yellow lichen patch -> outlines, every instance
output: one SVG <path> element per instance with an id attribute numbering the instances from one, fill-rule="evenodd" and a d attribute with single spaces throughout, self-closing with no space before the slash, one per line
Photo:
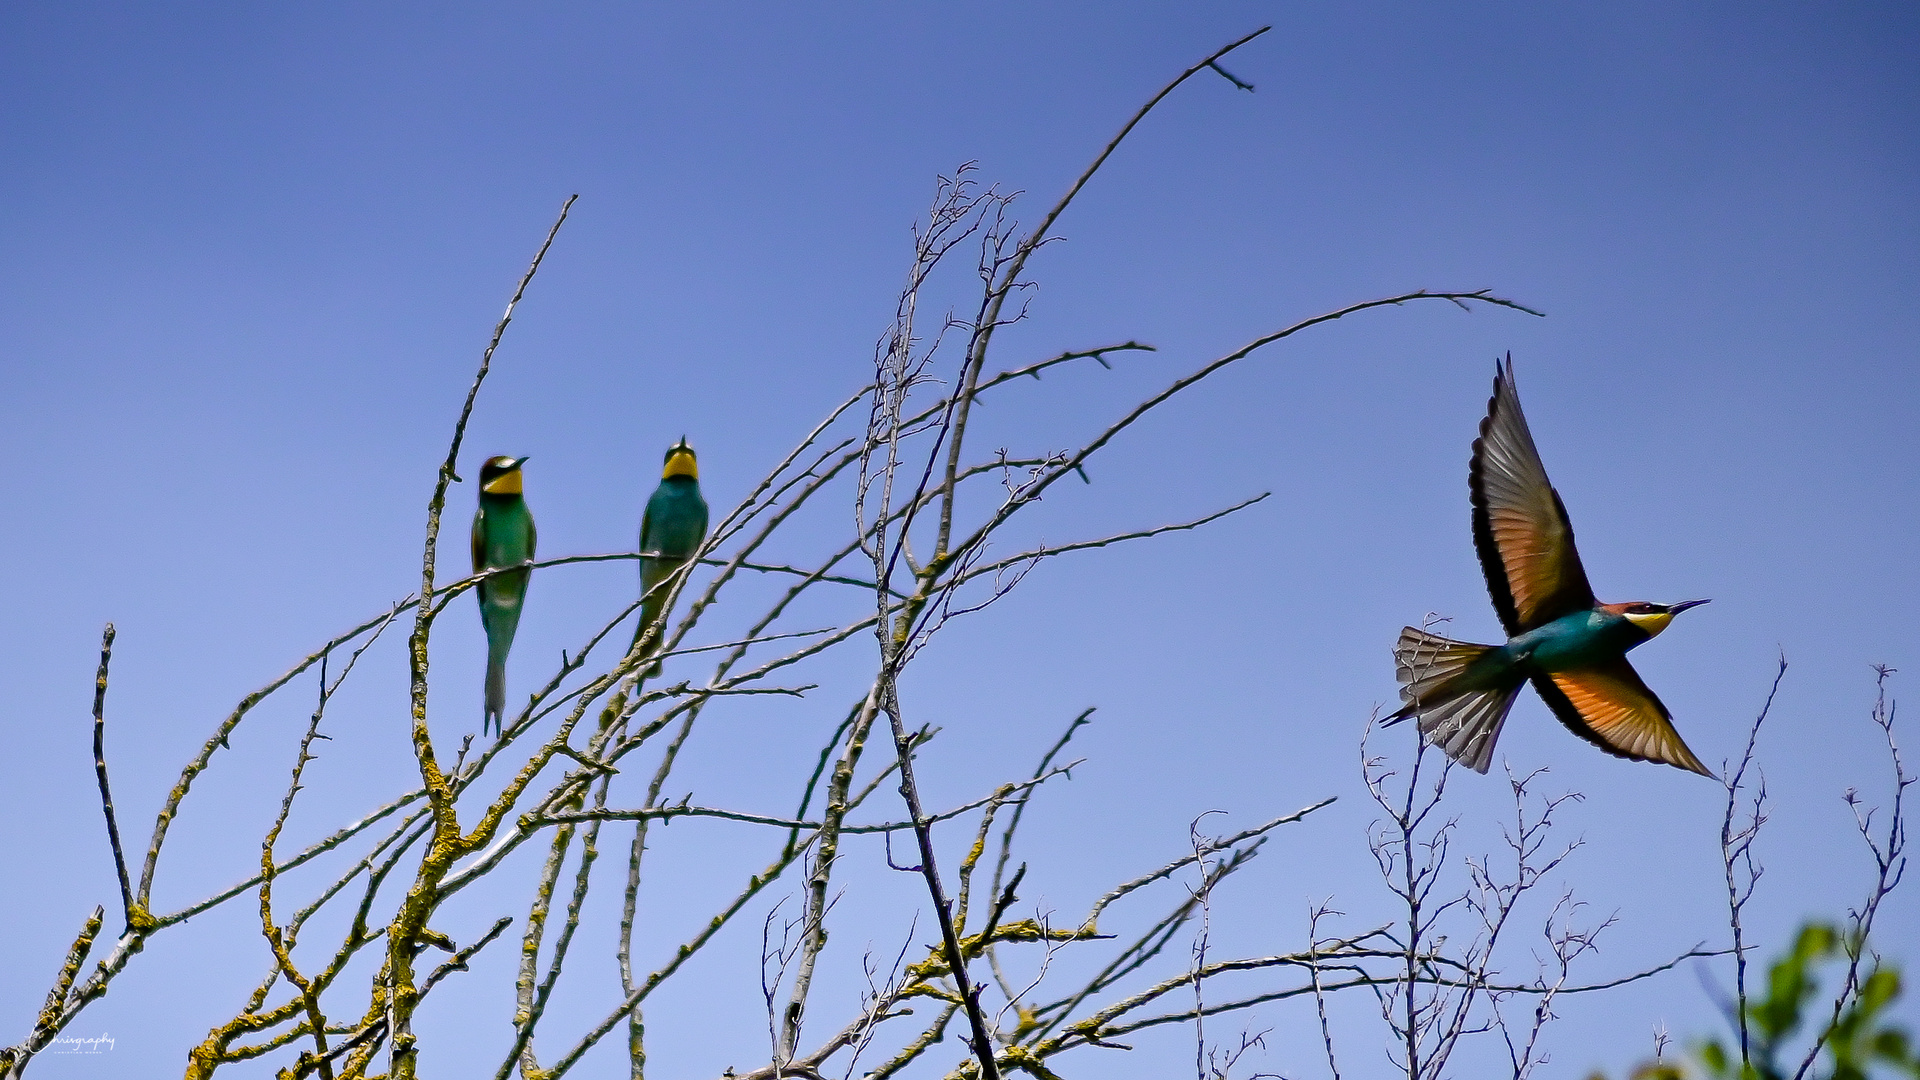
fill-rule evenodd
<path id="1" fill-rule="evenodd" d="M 1040 1027 L 1041 1023 L 1033 1010 L 1024 1005 L 1016 1004 L 1015 1009 L 1017 1021 L 1014 1033 L 1016 1039 Z"/>
<path id="2" fill-rule="evenodd" d="M 1006 1048 L 998 1057 L 998 1062 L 1002 1067 L 1003 1072 L 1019 1069 L 1040 1080 L 1062 1080 L 1059 1076 L 1045 1066 L 1042 1058 L 1027 1047 L 1019 1045 L 1013 1045 Z"/>

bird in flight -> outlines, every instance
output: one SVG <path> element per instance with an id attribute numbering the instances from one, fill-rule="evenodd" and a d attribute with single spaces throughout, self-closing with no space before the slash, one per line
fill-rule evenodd
<path id="1" fill-rule="evenodd" d="M 1628 663 L 1625 653 L 1663 631 L 1678 613 L 1709 601 L 1597 603 L 1582 566 L 1565 506 L 1548 479 L 1520 407 L 1509 357 L 1496 368 L 1493 395 L 1473 448 L 1469 477 L 1474 541 L 1492 600 L 1509 639 L 1503 646 L 1454 641 L 1410 626 L 1403 629 L 1394 650 L 1403 707 L 1385 721 L 1386 725 L 1415 717 L 1425 738 L 1457 762 L 1485 774 L 1500 730 L 1522 686 L 1529 681 L 1555 714 L 1573 732 L 1615 756 L 1664 763 L 1711 777 L 1674 728 L 1670 713 Z"/>
<path id="2" fill-rule="evenodd" d="M 523 495 L 522 465 L 527 458 L 496 457 L 488 459 L 480 468 L 478 505 L 471 535 L 472 560 L 475 574 L 519 565 L 534 559 L 537 532 Z M 507 569 L 479 581 L 476 591 L 488 644 L 483 736 L 489 728 L 501 733 L 506 702 L 505 665 L 519 622 L 530 576 L 530 568 Z"/>

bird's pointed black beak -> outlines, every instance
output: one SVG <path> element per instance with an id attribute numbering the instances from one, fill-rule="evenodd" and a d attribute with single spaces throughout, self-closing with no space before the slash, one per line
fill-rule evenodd
<path id="1" fill-rule="evenodd" d="M 527 460 L 530 460 L 530 456 L 523 456 L 513 461 L 511 468 L 516 469 L 520 468 Z M 1706 601 L 1698 601 L 1702 603 Z"/>
<path id="2" fill-rule="evenodd" d="M 1669 614 L 1677 614 L 1688 609 L 1709 603 L 1711 599 L 1696 599 L 1673 604 L 1668 606 L 1668 610 Z"/>

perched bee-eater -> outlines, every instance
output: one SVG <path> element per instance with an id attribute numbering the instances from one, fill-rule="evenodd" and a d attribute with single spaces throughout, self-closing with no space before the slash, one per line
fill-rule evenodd
<path id="1" fill-rule="evenodd" d="M 531 562 L 536 552 L 536 527 L 524 499 L 521 467 L 527 458 L 492 457 L 482 465 L 479 477 L 480 492 L 471 535 L 473 566 L 476 573 Z M 476 590 L 488 644 L 483 736 L 490 725 L 497 735 L 502 732 L 506 704 L 505 665 L 520 618 L 530 576 L 530 567 L 497 573 L 480 581 Z"/>
<path id="2" fill-rule="evenodd" d="M 710 512 L 699 489 L 697 456 L 684 437 L 666 452 L 661 481 L 649 499 L 642 517 L 638 549 L 641 554 L 642 615 L 633 640 L 637 645 L 650 629 L 658 628 L 653 641 L 647 646 L 649 655 L 659 650 L 665 632 L 664 623 L 668 593 L 674 588 L 671 579 L 697 552 L 706 534 Z M 660 664 L 656 662 L 644 673 L 650 677 L 659 675 Z"/>
<path id="3" fill-rule="evenodd" d="M 1403 707 L 1385 721 L 1389 724 L 1415 716 L 1426 739 L 1456 761 L 1485 774 L 1500 730 L 1523 684 L 1530 682 L 1556 715 L 1571 731 L 1615 756 L 1663 763 L 1711 776 L 1673 727 L 1670 713 L 1629 664 L 1624 654 L 1663 631 L 1678 612 L 1708 602 L 1599 604 L 1579 560 L 1565 506 L 1548 479 L 1520 407 L 1509 358 L 1497 366 L 1493 395 L 1473 448 L 1469 475 L 1474 540 L 1492 601 L 1510 639 L 1503 645 L 1481 645 L 1451 640 L 1407 626 L 1394 649 Z"/>

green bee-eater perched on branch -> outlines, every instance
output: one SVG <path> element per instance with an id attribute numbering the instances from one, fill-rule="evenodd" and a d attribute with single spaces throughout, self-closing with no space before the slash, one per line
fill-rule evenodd
<path id="1" fill-rule="evenodd" d="M 680 441 L 666 451 L 661 482 L 648 501 L 642 518 L 638 550 L 642 555 L 641 566 L 642 614 L 633 640 L 637 646 L 650 630 L 656 631 L 653 640 L 646 646 L 648 655 L 658 652 L 665 634 L 664 624 L 668 595 L 674 589 L 673 576 L 695 555 L 707 533 L 709 509 L 699 489 L 697 457 L 683 435 Z M 649 677 L 658 676 L 661 665 L 656 662 L 644 673 Z"/>
<path id="2" fill-rule="evenodd" d="M 1425 737 L 1455 760 L 1484 774 L 1504 721 L 1522 685 L 1529 681 L 1567 728 L 1613 755 L 1663 763 L 1711 776 L 1672 726 L 1670 713 L 1626 661 L 1626 652 L 1663 631 L 1677 613 L 1706 602 L 1599 604 L 1588 583 L 1563 503 L 1549 482 L 1520 407 L 1509 358 L 1497 366 L 1493 396 L 1472 451 L 1470 478 L 1474 540 L 1492 600 L 1510 639 L 1503 645 L 1471 645 L 1406 626 L 1394 650 L 1404 706 L 1385 723 L 1416 717 Z"/>
<path id="3" fill-rule="evenodd" d="M 534 520 L 524 501 L 521 466 L 527 458 L 492 457 L 482 465 L 479 477 L 480 491 L 471 539 L 474 573 L 524 564 L 534 559 L 537 535 Z M 530 567 L 499 572 L 480 581 L 476 590 L 488 644 L 483 736 L 490 726 L 497 735 L 502 732 L 506 704 L 505 665 L 517 628 L 530 576 Z"/>

